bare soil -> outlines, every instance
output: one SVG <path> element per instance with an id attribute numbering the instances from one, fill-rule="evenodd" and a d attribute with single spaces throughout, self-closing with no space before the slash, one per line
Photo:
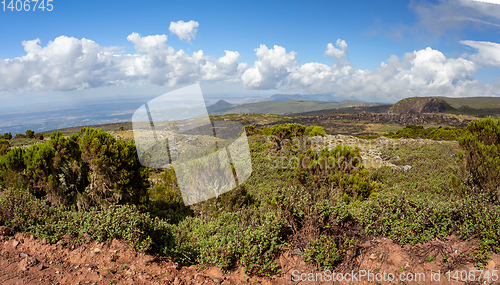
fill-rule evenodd
<path id="1" fill-rule="evenodd" d="M 49 245 L 45 241 L 23 233 L 16 233 L 12 235 L 0 235 L 0 284 L 320 284 L 331 283 L 327 272 L 317 271 L 314 266 L 303 261 L 299 249 L 292 249 L 281 255 L 277 261 L 283 270 L 281 276 L 265 277 L 248 276 L 241 267 L 233 271 L 224 273 L 216 267 L 204 267 L 198 266 L 182 267 L 170 260 L 132 251 L 127 244 L 119 240 L 103 243 L 95 242 L 77 245 L 76 241 L 64 238 L 56 244 Z M 335 282 L 335 284 L 497 284 L 491 279 L 482 279 L 480 283 L 462 280 L 467 277 L 471 279 L 471 270 L 476 270 L 469 254 L 476 244 L 474 241 L 461 241 L 452 235 L 447 242 L 436 240 L 423 244 L 402 247 L 387 238 L 369 237 L 359 246 L 358 254 L 336 267 L 334 271 L 350 278 L 346 273 L 356 274 L 357 281 L 344 282 Z M 483 270 L 492 274 L 494 270 L 500 270 L 500 255 L 492 254 L 489 262 Z M 420 280 L 406 281 L 399 280 L 400 276 L 411 276 Z M 376 281 L 376 277 L 380 278 L 385 271 L 387 280 Z M 394 274 L 395 280 L 391 282 L 388 273 Z M 452 278 L 456 271 L 458 281 Z M 452 273 L 448 282 L 448 269 Z M 366 271 L 366 277 L 359 276 Z M 438 281 L 436 273 L 440 273 Z M 431 281 L 431 273 L 435 277 Z"/>

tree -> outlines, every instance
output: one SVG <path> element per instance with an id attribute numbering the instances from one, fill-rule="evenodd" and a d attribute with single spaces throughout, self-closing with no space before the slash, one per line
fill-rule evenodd
<path id="1" fill-rule="evenodd" d="M 148 175 L 148 170 L 140 165 L 137 155 L 135 144 L 131 141 L 116 140 L 113 136 L 99 129 L 84 128 L 77 134 L 73 136 L 77 140 L 81 154 L 82 167 L 88 169 L 88 176 L 89 183 L 85 190 L 90 200 L 95 204 L 118 203 L 139 203 L 147 201 L 147 191 L 149 184 L 147 179 Z"/>
<path id="2" fill-rule="evenodd" d="M 3 136 L 4 139 L 8 140 L 12 139 L 12 135 L 9 131 L 7 134 L 6 132 Z"/>
<path id="3" fill-rule="evenodd" d="M 49 141 L 29 147 L 26 151 L 19 148 L 13 149 L 0 158 L 0 186 L 7 187 L 22 187 L 28 189 L 38 197 L 44 197 L 54 205 L 79 205 L 85 208 L 92 206 L 107 204 L 118 204 L 146 202 L 148 198 L 147 191 L 149 185 L 148 180 L 148 170 L 141 166 L 137 157 L 135 145 L 132 141 L 127 142 L 116 140 L 110 135 L 101 130 L 86 128 L 66 139 L 61 132 L 54 132 Z"/>
<path id="4" fill-rule="evenodd" d="M 27 177 L 28 187 L 39 197 L 45 196 L 53 204 L 57 205 L 64 204 L 68 205 L 75 201 L 78 194 L 85 189 L 85 173 L 80 166 L 80 154 L 78 150 L 78 145 L 74 139 L 67 139 L 59 132 L 54 132 L 47 143 L 35 145 L 27 149 L 24 158 L 26 165 L 24 173 Z"/>
<path id="5" fill-rule="evenodd" d="M 35 132 L 31 130 L 27 130 L 26 133 L 26 138 L 34 138 L 34 136 Z"/>

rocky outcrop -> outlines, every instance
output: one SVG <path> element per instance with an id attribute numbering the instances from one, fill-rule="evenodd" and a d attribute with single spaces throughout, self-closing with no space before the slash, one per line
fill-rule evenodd
<path id="1" fill-rule="evenodd" d="M 439 113 L 452 112 L 457 110 L 445 101 L 441 99 L 429 97 L 413 97 L 401 100 L 391 107 L 388 113 L 393 114 L 411 114 L 434 113 Z"/>

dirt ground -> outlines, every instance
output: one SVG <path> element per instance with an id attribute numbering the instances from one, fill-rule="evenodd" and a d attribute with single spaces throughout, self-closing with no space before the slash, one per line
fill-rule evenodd
<path id="1" fill-rule="evenodd" d="M 473 274 L 480 275 L 468 256 L 471 249 L 475 245 L 473 241 L 463 242 L 452 236 L 447 242 L 434 240 L 425 244 L 401 247 L 389 239 L 383 238 L 369 238 L 359 246 L 357 257 L 335 268 L 336 276 L 332 272 L 315 270 L 314 266 L 307 264 L 302 260 L 299 249 L 292 249 L 280 256 L 278 262 L 282 269 L 282 275 L 271 277 L 251 277 L 245 274 L 242 267 L 230 272 L 223 273 L 216 267 L 203 268 L 199 266 L 181 267 L 173 261 L 131 251 L 125 243 L 119 240 L 103 243 L 96 242 L 76 246 L 75 241 L 65 238 L 56 244 L 49 245 L 45 241 L 26 234 L 5 232 L 0 237 L 0 284 L 326 284 L 332 284 L 332 277 L 349 279 L 334 284 L 496 284 L 496 275 L 500 267 L 500 256 L 494 253 L 483 272 L 484 278 L 479 282 L 471 282 Z M 446 274 L 449 269 L 452 274 Z"/>

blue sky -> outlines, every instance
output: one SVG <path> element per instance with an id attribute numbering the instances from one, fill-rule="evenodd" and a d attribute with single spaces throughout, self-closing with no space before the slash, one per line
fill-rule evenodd
<path id="1" fill-rule="evenodd" d="M 54 11 L 0 11 L 0 96 L 6 105 L 19 105 L 65 98 L 65 102 L 82 102 L 110 97 L 152 95 L 198 82 L 213 94 L 260 96 L 277 93 L 333 94 L 343 99 L 353 98 L 368 101 L 394 102 L 405 97 L 438 95 L 453 96 L 500 96 L 500 4 L 469 0 L 411 1 L 392 0 L 370 1 L 97 1 L 53 0 Z"/>

